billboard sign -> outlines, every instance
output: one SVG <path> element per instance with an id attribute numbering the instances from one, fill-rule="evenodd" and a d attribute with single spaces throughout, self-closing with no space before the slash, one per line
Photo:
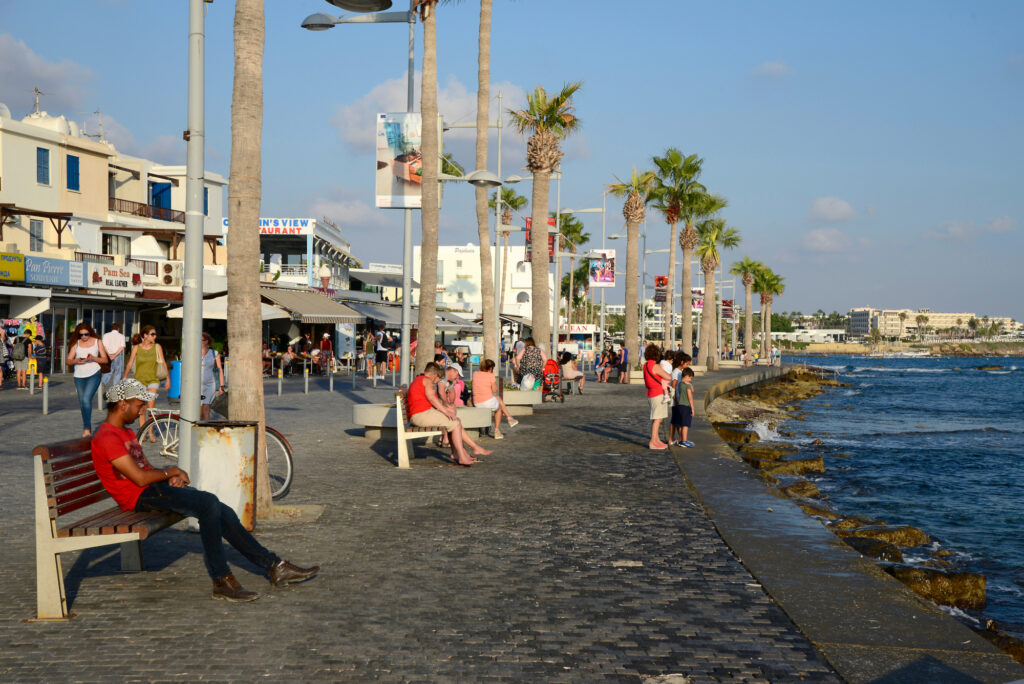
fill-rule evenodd
<path id="1" fill-rule="evenodd" d="M 655 286 L 654 301 L 664 303 L 667 298 L 668 276 L 655 276 Z"/>
<path id="2" fill-rule="evenodd" d="M 692 312 L 702 312 L 704 304 L 704 295 L 705 291 L 704 288 L 691 288 L 691 308 Z"/>
<path id="3" fill-rule="evenodd" d="M 532 262 L 532 217 L 525 217 L 526 250 L 525 261 L 528 263 Z M 555 237 L 556 233 L 549 229 L 555 229 L 555 217 L 549 217 L 547 221 L 549 226 L 548 237 L 549 263 L 554 263 L 554 253 Z"/>
<path id="4" fill-rule="evenodd" d="M 589 286 L 593 288 L 608 287 L 615 287 L 615 250 L 607 249 L 603 250 L 593 250 L 589 262 Z"/>
<path id="5" fill-rule="evenodd" d="M 27 283 L 78 288 L 85 287 L 85 262 L 26 256 L 25 261 L 25 279 Z"/>
<path id="6" fill-rule="evenodd" d="M 118 266 L 108 263 L 87 262 L 88 275 L 87 288 L 94 289 L 128 291 L 140 293 L 143 289 L 142 278 L 142 270 L 134 265 Z"/>
<path id="7" fill-rule="evenodd" d="M 25 259 L 24 255 L 17 253 L 0 253 L 0 280 L 13 281 L 23 281 L 25 274 Z"/>
<path id="8" fill-rule="evenodd" d="M 375 206 L 379 208 L 420 208 L 422 204 L 422 145 L 421 141 L 422 119 L 420 113 L 377 113 L 376 132 L 376 147 Z"/>

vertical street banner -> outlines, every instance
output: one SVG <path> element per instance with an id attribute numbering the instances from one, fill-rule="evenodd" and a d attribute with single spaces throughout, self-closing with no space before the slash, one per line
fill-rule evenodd
<path id="1" fill-rule="evenodd" d="M 525 217 L 526 252 L 525 261 L 528 263 L 532 262 L 532 217 Z M 555 234 L 554 230 L 556 226 L 554 217 L 549 217 L 547 222 L 549 227 L 548 236 L 549 263 L 554 263 L 554 256 Z"/>
<path id="2" fill-rule="evenodd" d="M 376 124 L 376 154 L 375 207 L 380 208 L 422 208 L 422 161 L 421 138 L 422 122 L 421 113 L 378 113 Z"/>
<path id="3" fill-rule="evenodd" d="M 691 288 L 691 307 L 693 313 L 703 312 L 705 290 L 702 288 Z"/>
<path id="4" fill-rule="evenodd" d="M 655 284 L 654 301 L 657 302 L 662 303 L 666 302 L 667 296 L 668 276 L 655 276 Z"/>
<path id="5" fill-rule="evenodd" d="M 589 286 L 593 288 L 610 287 L 615 287 L 615 250 L 607 249 L 603 250 L 592 250 L 589 262 Z"/>

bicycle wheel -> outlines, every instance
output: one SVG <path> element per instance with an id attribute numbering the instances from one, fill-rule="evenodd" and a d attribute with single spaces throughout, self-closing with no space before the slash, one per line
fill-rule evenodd
<path id="1" fill-rule="evenodd" d="M 289 492 L 293 479 L 293 454 L 291 446 L 285 437 L 278 431 L 268 426 L 266 429 L 267 465 L 272 493 L 272 499 L 277 500 L 284 497 Z"/>
<path id="2" fill-rule="evenodd" d="M 179 430 L 179 421 L 176 415 L 168 413 L 151 418 L 142 425 L 137 432 L 137 438 L 142 447 L 148 461 L 156 467 L 163 467 L 176 464 L 178 460 Z"/>

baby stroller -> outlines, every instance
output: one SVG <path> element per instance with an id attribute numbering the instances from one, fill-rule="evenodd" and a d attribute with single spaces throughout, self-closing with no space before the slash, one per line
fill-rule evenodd
<path id="1" fill-rule="evenodd" d="M 548 359 L 543 370 L 542 393 L 542 402 L 558 400 L 564 404 L 565 398 L 561 388 L 561 373 L 558 363 L 553 359 Z"/>

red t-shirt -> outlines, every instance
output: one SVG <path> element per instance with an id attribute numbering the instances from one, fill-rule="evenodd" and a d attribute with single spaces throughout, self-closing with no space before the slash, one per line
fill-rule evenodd
<path id="1" fill-rule="evenodd" d="M 146 458 L 133 430 L 126 428 L 120 429 L 105 421 L 93 436 L 91 443 L 91 451 L 94 468 L 102 484 L 122 510 L 133 511 L 141 493 L 145 488 L 137 485 L 118 471 L 110 462 L 125 455 L 130 455 L 141 469 L 146 470 L 153 468 Z"/>
<path id="2" fill-rule="evenodd" d="M 408 407 L 408 412 L 410 417 L 416 414 L 433 408 L 426 395 L 424 383 L 424 375 L 419 375 L 410 384 L 407 395 Z"/>
<path id="3" fill-rule="evenodd" d="M 645 362 L 643 374 L 646 387 L 646 395 L 649 397 L 656 397 L 664 393 L 661 383 L 661 378 L 654 373 L 654 366 L 658 363 L 652 359 Z"/>

